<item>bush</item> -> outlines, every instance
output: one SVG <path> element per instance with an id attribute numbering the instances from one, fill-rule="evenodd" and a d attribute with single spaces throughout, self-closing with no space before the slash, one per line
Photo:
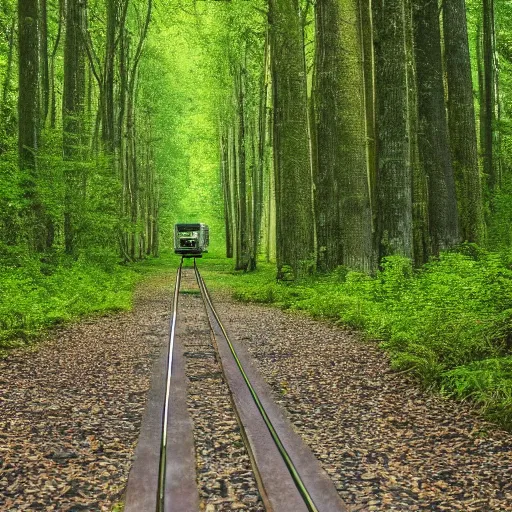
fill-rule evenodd
<path id="1" fill-rule="evenodd" d="M 69 321 L 80 316 L 98 312 L 130 309 L 133 285 L 138 276 L 132 269 L 115 264 L 111 261 L 90 261 L 83 256 L 76 261 L 57 255 L 48 255 L 41 259 L 25 259 L 22 266 L 8 265 L 4 263 L 0 270 L 0 348 L 6 348 L 27 340 L 36 335 L 49 326 Z"/>

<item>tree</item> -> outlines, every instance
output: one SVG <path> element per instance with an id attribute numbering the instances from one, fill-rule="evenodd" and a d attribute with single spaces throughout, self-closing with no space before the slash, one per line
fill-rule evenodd
<path id="1" fill-rule="evenodd" d="M 84 127 L 83 123 L 85 90 L 85 50 L 83 34 L 86 30 L 85 22 L 86 2 L 82 0 L 68 0 L 66 14 L 66 33 L 64 55 L 63 121 L 63 150 L 64 158 L 67 162 L 65 174 L 64 232 L 66 253 L 76 255 L 80 242 L 80 224 L 83 219 L 84 208 L 86 179 L 81 161 L 83 157 L 83 145 Z"/>
<path id="2" fill-rule="evenodd" d="M 319 266 L 324 270 L 331 270 L 342 264 L 361 270 L 369 271 L 373 268 L 372 227 L 369 187 L 369 172 L 367 156 L 365 94 L 365 86 L 360 9 L 359 2 L 355 0 L 319 0 L 316 5 L 316 47 L 315 88 L 317 173 L 316 182 L 316 208 Z"/>
<path id="3" fill-rule="evenodd" d="M 373 4 L 375 35 L 376 112 L 377 138 L 377 174 L 376 181 L 378 208 L 377 219 L 377 238 L 379 255 L 399 254 L 411 258 L 413 253 L 412 191 L 410 113 L 409 102 L 406 35 L 406 6 L 402 0 L 384 1 L 380 0 Z"/>
<path id="4" fill-rule="evenodd" d="M 18 140 L 19 167 L 22 179 L 23 196 L 26 202 L 24 214 L 28 244 L 33 251 L 43 251 L 46 247 L 44 224 L 44 210 L 37 187 L 38 177 L 37 156 L 40 125 L 39 108 L 39 7 L 38 0 L 18 0 L 19 52 Z"/>
<path id="5" fill-rule="evenodd" d="M 456 180 L 460 230 L 462 239 L 466 241 L 478 243 L 483 240 L 483 210 L 481 185 L 478 164 L 477 145 L 470 56 L 466 17 L 466 0 L 452 0 L 443 4 L 443 20 L 446 66 L 446 78 L 448 97 L 448 115 L 453 166 Z"/>
<path id="6" fill-rule="evenodd" d="M 501 168 L 498 149 L 499 145 L 499 130 L 496 129 L 496 125 L 499 120 L 498 75 L 498 69 L 495 57 L 495 29 L 494 0 L 483 0 L 482 7 L 482 25 L 479 29 L 478 46 L 478 57 L 480 73 L 480 142 L 483 161 L 483 170 L 487 180 L 488 188 L 491 194 L 496 193 L 501 184 Z"/>
<path id="7" fill-rule="evenodd" d="M 270 0 L 269 11 L 271 42 L 272 95 L 273 103 L 273 137 L 276 201 L 276 210 L 277 266 L 278 278 L 292 277 L 299 278 L 310 272 L 315 266 L 314 243 L 314 223 L 311 178 L 310 146 L 307 113 L 307 97 L 302 24 L 297 0 Z"/>
<path id="8" fill-rule="evenodd" d="M 428 180 L 429 216 L 429 226 L 432 244 L 432 252 L 436 254 L 453 246 L 459 241 L 458 226 L 458 217 L 454 175 L 452 164 L 446 114 L 442 64 L 439 13 L 437 1 L 429 0 L 415 0 L 413 4 L 413 16 L 418 99 L 419 125 L 419 137 L 418 142 L 420 161 Z"/>
<path id="9" fill-rule="evenodd" d="M 241 66 L 237 66 L 233 73 L 234 77 L 234 95 L 235 125 L 234 127 L 236 131 L 234 153 L 236 160 L 236 179 L 237 183 L 235 211 L 236 215 L 235 254 L 235 270 L 247 270 L 250 256 L 248 203 L 247 184 L 246 131 L 245 95 L 244 78 L 245 71 Z"/>

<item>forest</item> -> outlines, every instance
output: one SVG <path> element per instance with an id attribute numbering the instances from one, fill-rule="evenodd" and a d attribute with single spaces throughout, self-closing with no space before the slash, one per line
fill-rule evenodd
<path id="1" fill-rule="evenodd" d="M 210 224 L 212 265 L 227 271 L 211 278 L 219 285 L 233 289 L 237 297 L 305 311 L 358 329 L 383 344 L 397 370 L 408 372 L 427 386 L 458 398 L 470 397 L 490 417 L 511 428 L 512 424 L 512 3 L 503 0 L 1 0 L 0 17 L 0 349 L 26 343 L 45 328 L 89 313 L 130 308 L 133 285 L 158 256 L 169 262 L 174 222 L 202 221 Z"/>

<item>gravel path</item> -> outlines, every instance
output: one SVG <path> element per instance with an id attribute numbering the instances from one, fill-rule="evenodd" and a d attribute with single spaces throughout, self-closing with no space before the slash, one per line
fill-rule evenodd
<path id="1" fill-rule="evenodd" d="M 85 511 L 110 511 L 123 492 L 140 426 L 153 361 L 167 340 L 170 299 L 172 291 L 171 276 L 152 278 L 139 288 L 134 312 L 84 321 L 56 332 L 32 349 L 17 350 L 0 362 L 0 511 L 37 510 L 64 512 Z"/>
<path id="2" fill-rule="evenodd" d="M 512 511 L 512 435 L 499 431 L 474 415 L 467 406 L 426 394 L 402 376 L 391 372 L 388 360 L 375 344 L 359 340 L 357 335 L 322 322 L 258 305 L 241 305 L 233 302 L 227 295 L 216 293 L 213 297 L 220 314 L 230 333 L 245 343 L 274 392 L 277 401 L 284 406 L 294 426 L 310 446 L 336 484 L 342 498 L 356 510 L 381 511 Z"/>

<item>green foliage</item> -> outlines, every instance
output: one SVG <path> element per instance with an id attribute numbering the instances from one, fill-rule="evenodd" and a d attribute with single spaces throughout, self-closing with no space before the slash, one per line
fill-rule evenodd
<path id="1" fill-rule="evenodd" d="M 3 262 L 0 266 L 0 349 L 15 346 L 42 332 L 47 327 L 69 321 L 81 316 L 99 312 L 125 310 L 130 308 L 133 286 L 137 279 L 137 273 L 130 268 L 119 265 L 115 256 L 108 253 L 94 253 L 87 257 L 81 256 L 77 261 L 60 256 L 56 253 L 47 255 L 40 260 L 20 254 L 17 264 Z"/>
<path id="2" fill-rule="evenodd" d="M 272 265 L 263 265 L 253 274 L 224 273 L 221 278 L 214 274 L 208 277 L 218 285 L 234 289 L 235 297 L 241 300 L 274 304 L 285 309 L 304 310 L 315 317 L 328 318 L 344 326 L 363 330 L 368 338 L 379 340 L 383 349 L 389 353 L 393 369 L 413 374 L 425 387 L 439 389 L 458 398 L 472 397 L 488 416 L 504 425 L 511 426 L 512 382 L 511 374 L 512 324 L 512 267 L 508 258 L 499 253 L 488 253 L 477 246 L 468 244 L 461 247 L 458 252 L 443 253 L 442 257 L 414 271 L 409 260 L 399 257 L 390 257 L 385 260 L 378 274 L 373 277 L 341 267 L 328 276 L 312 278 L 296 284 L 275 282 Z"/>
<path id="3" fill-rule="evenodd" d="M 512 429 L 512 356 L 497 358 L 492 358 L 474 362 L 468 365 L 458 367 L 443 374 L 443 385 L 442 389 L 445 394 L 461 399 L 469 398 L 483 409 L 488 417 L 502 424 L 508 429 Z"/>

